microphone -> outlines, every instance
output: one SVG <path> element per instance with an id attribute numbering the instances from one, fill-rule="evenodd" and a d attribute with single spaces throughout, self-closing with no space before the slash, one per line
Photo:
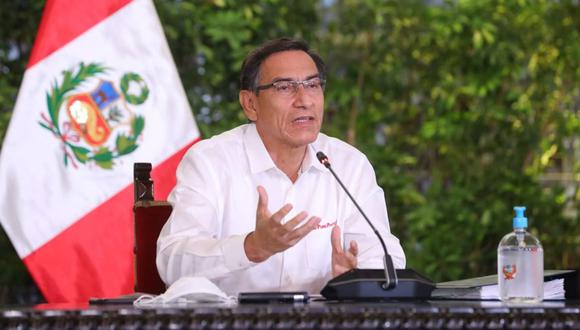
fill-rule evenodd
<path id="1" fill-rule="evenodd" d="M 381 286 L 386 290 L 394 288 L 397 284 L 398 281 L 394 266 L 390 255 L 387 250 L 386 246 L 382 237 L 374 226 L 370 221 L 367 216 L 346 187 L 337 175 L 332 168 L 327 156 L 323 152 L 319 151 L 316 155 L 318 159 L 332 174 L 342 188 L 346 193 L 373 231 L 378 238 L 381 244 L 384 254 L 385 283 Z"/>
<path id="2" fill-rule="evenodd" d="M 382 237 L 346 187 L 337 175 L 332 168 L 327 156 L 320 150 L 316 155 L 318 159 L 331 173 L 356 207 L 379 240 L 384 252 L 384 275 L 381 270 L 371 269 L 353 269 L 338 276 L 328 282 L 326 286 L 322 289 L 321 294 L 328 299 L 365 299 L 406 298 L 430 297 L 431 293 L 435 286 L 431 280 L 411 269 L 403 269 L 395 270 L 392 260 Z"/>

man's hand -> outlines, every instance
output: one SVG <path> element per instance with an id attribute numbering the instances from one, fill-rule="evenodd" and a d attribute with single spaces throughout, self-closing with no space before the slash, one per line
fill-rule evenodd
<path id="1" fill-rule="evenodd" d="M 352 269 L 356 268 L 357 264 L 358 246 L 355 240 L 350 241 L 350 245 L 348 251 L 344 251 L 341 244 L 341 230 L 339 226 L 335 225 L 333 229 L 331 234 L 332 254 L 332 271 L 333 277 L 340 275 Z"/>
<path id="2" fill-rule="evenodd" d="M 307 218 L 308 214 L 303 211 L 284 224 L 281 223 L 283 219 L 292 209 L 292 205 L 287 204 L 273 214 L 268 209 L 268 196 L 266 190 L 261 186 L 257 187 L 259 196 L 256 217 L 256 229 L 246 237 L 244 244 L 244 248 L 249 260 L 253 262 L 260 262 L 264 261 L 276 253 L 281 252 L 293 246 L 314 229 L 319 224 L 321 219 L 317 217 L 312 217 L 304 224 L 298 227 L 299 224 Z"/>

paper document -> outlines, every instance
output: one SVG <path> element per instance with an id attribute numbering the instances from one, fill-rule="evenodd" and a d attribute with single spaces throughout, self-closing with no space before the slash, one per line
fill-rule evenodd
<path id="1" fill-rule="evenodd" d="M 462 280 L 438 283 L 431 296 L 435 298 L 458 299 L 491 300 L 499 300 L 499 287 L 497 283 L 497 275 L 486 276 L 473 278 Z M 566 299 L 564 276 L 569 273 L 575 271 L 562 271 L 546 270 L 544 273 L 544 300 L 562 300 Z"/>
<path id="2" fill-rule="evenodd" d="M 564 279 L 556 279 L 544 283 L 544 300 L 565 300 Z M 499 299 L 499 285 L 495 284 L 481 287 L 480 294 L 480 299 L 488 300 L 491 299 Z"/>

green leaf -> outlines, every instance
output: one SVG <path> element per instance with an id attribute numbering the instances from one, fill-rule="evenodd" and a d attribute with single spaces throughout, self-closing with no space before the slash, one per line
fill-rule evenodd
<path id="1" fill-rule="evenodd" d="M 136 150 L 139 146 L 140 145 L 134 144 L 130 146 L 128 146 L 125 150 L 124 148 L 123 152 L 119 152 L 119 155 L 123 155 L 128 154 Z"/>
<path id="2" fill-rule="evenodd" d="M 95 163 L 100 167 L 103 169 L 112 169 L 113 165 L 113 162 L 110 160 L 96 160 Z"/>
<path id="3" fill-rule="evenodd" d="M 112 158 L 113 160 L 113 155 L 110 150 L 104 147 L 101 147 L 95 154 L 92 158 L 98 166 L 104 169 L 111 169 L 113 165 Z"/>
<path id="4" fill-rule="evenodd" d="M 97 74 L 106 72 L 108 69 L 104 66 L 99 63 L 90 63 L 89 65 L 85 67 L 84 71 L 82 72 L 83 76 L 83 77 L 92 76 L 96 75 Z"/>
<path id="5" fill-rule="evenodd" d="M 42 127 L 50 131 L 55 134 L 57 134 L 59 133 L 55 131 L 55 129 L 50 127 L 44 123 L 39 121 L 38 124 Z"/>
<path id="6" fill-rule="evenodd" d="M 113 155 L 110 150 L 104 147 L 102 147 L 96 152 L 92 158 L 94 160 L 98 162 L 104 162 L 111 161 L 113 157 Z"/>
<path id="7" fill-rule="evenodd" d="M 58 126 L 59 111 L 60 105 L 57 99 L 57 95 L 58 91 L 57 86 L 53 86 L 51 89 L 51 92 L 46 94 L 46 100 L 50 118 L 58 132 L 59 131 Z"/>
<path id="8" fill-rule="evenodd" d="M 71 148 L 76 159 L 80 162 L 84 164 L 89 158 L 89 156 L 90 150 L 86 148 L 70 145 Z"/>
<path id="9" fill-rule="evenodd" d="M 123 155 L 128 154 L 134 151 L 138 146 L 135 142 L 135 140 L 121 134 L 117 136 L 116 141 L 116 148 L 119 155 Z"/>
<path id="10" fill-rule="evenodd" d="M 132 136 L 131 138 L 135 140 L 139 137 L 143 130 L 145 125 L 145 121 L 143 117 L 141 116 L 136 116 L 133 120 L 131 124 L 132 130 Z"/>

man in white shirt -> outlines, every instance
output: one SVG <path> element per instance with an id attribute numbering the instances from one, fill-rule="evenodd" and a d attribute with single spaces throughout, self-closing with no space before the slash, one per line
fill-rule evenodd
<path id="1" fill-rule="evenodd" d="M 173 213 L 161 232 L 157 246 L 157 264 L 161 278 L 169 285 L 185 275 L 206 276 L 229 295 L 247 291 L 280 291 L 301 290 L 317 294 L 328 280 L 353 268 L 383 268 L 383 251 L 378 239 L 331 174 L 315 157 L 320 150 L 328 156 L 334 169 L 383 237 L 396 268 L 405 268 L 405 256 L 397 238 L 390 233 L 384 193 L 377 184 L 373 168 L 365 156 L 353 147 L 339 140 L 320 133 L 324 104 L 325 67 L 323 61 L 304 42 L 285 38 L 268 42 L 249 54 L 242 65 L 240 103 L 250 123 L 197 143 L 185 155 L 177 170 L 177 184 L 169 198 L 173 206 Z"/>

